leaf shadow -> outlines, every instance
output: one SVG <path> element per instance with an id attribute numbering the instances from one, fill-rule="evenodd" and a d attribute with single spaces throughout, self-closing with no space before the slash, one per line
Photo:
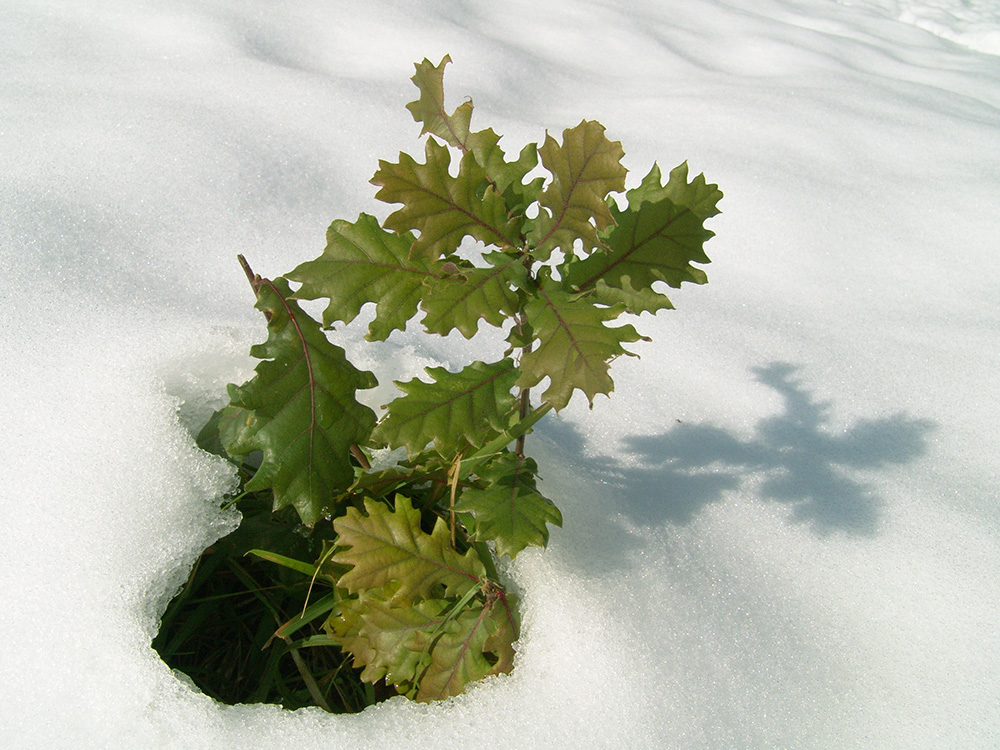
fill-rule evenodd
<path id="1" fill-rule="evenodd" d="M 858 473 L 911 462 L 926 452 L 928 434 L 936 427 L 932 422 L 898 413 L 886 418 L 861 419 L 838 433 L 829 428 L 831 403 L 816 400 L 797 380 L 798 367 L 781 361 L 753 369 L 757 381 L 781 395 L 783 412 L 757 422 L 752 437 L 746 440 L 716 425 L 677 423 L 659 434 L 627 436 L 622 442 L 629 459 L 625 461 L 606 456 L 585 456 L 584 439 L 570 423 L 559 423 L 546 433 L 590 478 L 613 489 L 622 513 L 633 525 L 689 524 L 709 505 L 722 501 L 728 492 L 738 490 L 751 479 L 759 483 L 755 488 L 761 499 L 789 506 L 788 522 L 807 525 L 817 536 L 839 533 L 862 537 L 878 534 L 886 501 Z"/>

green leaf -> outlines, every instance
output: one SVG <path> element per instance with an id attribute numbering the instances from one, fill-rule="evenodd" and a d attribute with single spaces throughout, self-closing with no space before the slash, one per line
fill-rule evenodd
<path id="1" fill-rule="evenodd" d="M 552 409 L 552 404 L 544 403 L 530 411 L 524 418 L 518 418 L 503 432 L 491 440 L 474 453 L 462 459 L 459 475 L 462 479 L 475 472 L 479 465 L 486 463 L 494 456 L 500 453 L 507 447 L 523 435 L 530 433 L 534 425 Z"/>
<path id="2" fill-rule="evenodd" d="M 622 302 L 628 312 L 635 313 L 673 307 L 666 296 L 653 291 L 652 285 L 659 280 L 677 289 L 682 282 L 707 283 L 707 275 L 691 263 L 710 263 L 703 249 L 704 243 L 715 234 L 704 228 L 704 220 L 719 213 L 716 206 L 722 195 L 715 184 L 707 184 L 702 174 L 688 184 L 688 168 L 685 162 L 672 171 L 667 185 L 661 185 L 659 168 L 655 165 L 640 186 L 627 194 L 629 204 L 626 210 L 612 209 L 616 224 L 605 236 L 606 250 L 565 266 L 564 277 L 574 289 L 594 292 L 596 301 L 608 304 Z"/>
<path id="3" fill-rule="evenodd" d="M 268 340 L 251 348 L 251 355 L 263 360 L 257 365 L 255 377 L 242 386 L 228 386 L 232 406 L 244 411 L 232 411 L 233 421 L 222 432 L 227 453 L 238 457 L 259 449 L 263 454 L 262 464 L 244 489 L 251 492 L 271 488 L 275 510 L 292 504 L 308 527 L 330 512 L 337 493 L 355 481 L 350 458 L 350 446 L 368 439 L 376 419 L 371 409 L 356 402 L 355 390 L 375 387 L 377 383 L 372 373 L 356 369 L 346 358 L 344 350 L 330 343 L 318 325 L 291 298 L 287 282 L 280 278 L 273 281 L 259 278 L 256 307 L 268 318 Z"/>
<path id="4" fill-rule="evenodd" d="M 474 517 L 474 523 L 466 523 L 474 539 L 481 541 L 495 541 L 497 554 L 513 558 L 527 546 L 546 546 L 548 539 L 548 524 L 562 525 L 562 515 L 550 501 L 538 492 L 536 485 L 537 466 L 533 460 L 513 453 L 504 453 L 488 466 L 476 472 L 485 487 L 465 489 L 455 507 L 456 512 L 471 513 Z"/>
<path id="5" fill-rule="evenodd" d="M 327 594 L 318 600 L 308 605 L 303 611 L 299 612 L 278 628 L 275 632 L 274 637 L 286 639 L 319 617 L 325 615 L 338 605 L 340 598 L 337 592 Z"/>
<path id="6" fill-rule="evenodd" d="M 201 449 L 213 454 L 226 458 L 237 464 L 241 463 L 246 459 L 246 455 L 228 453 L 226 446 L 232 445 L 241 430 L 244 428 L 253 415 L 243 408 L 228 405 L 215 411 L 196 437 L 196 443 Z"/>
<path id="7" fill-rule="evenodd" d="M 521 367 L 522 374 L 516 385 L 522 387 L 533 387 L 547 376 L 551 382 L 541 398 L 559 411 L 567 405 L 575 389 L 583 390 L 592 407 L 594 396 L 599 393 L 610 394 L 613 389 L 613 382 L 609 374 L 611 360 L 623 354 L 630 354 L 621 344 L 647 339 L 639 335 L 631 325 L 610 328 L 604 324 L 620 316 L 621 307 L 596 307 L 585 297 L 569 292 L 552 282 L 548 269 L 541 269 L 537 296 L 528 301 L 525 312 L 537 340 L 536 348 L 522 356 Z"/>
<path id="8" fill-rule="evenodd" d="M 497 671 L 484 654 L 487 642 L 491 635 L 498 630 L 498 624 L 491 614 L 490 607 L 463 610 L 435 636 L 423 630 L 415 632 L 411 647 L 429 650 L 430 663 L 420 676 L 417 689 L 413 697 L 419 702 L 441 700 L 461 693 L 466 685 Z"/>
<path id="9" fill-rule="evenodd" d="M 397 234 L 383 230 L 375 217 L 362 213 L 355 223 L 339 220 L 333 221 L 327 232 L 327 246 L 319 258 L 301 264 L 284 277 L 303 284 L 294 297 L 301 299 L 329 298 L 330 302 L 323 314 L 323 325 L 328 326 L 335 321 L 351 323 L 366 303 L 376 302 L 376 315 L 369 327 L 368 340 L 385 340 L 393 330 L 403 330 L 410 319 L 416 314 L 421 296 L 424 292 L 424 281 L 438 276 L 434 268 L 420 258 L 410 258 L 410 248 L 415 240 L 412 234 Z"/>
<path id="10" fill-rule="evenodd" d="M 462 156 L 457 178 L 448 173 L 451 159 L 448 148 L 428 138 L 425 149 L 426 163 L 420 164 L 407 154 L 400 152 L 399 163 L 393 164 L 380 159 L 378 170 L 370 182 L 381 187 L 375 197 L 388 203 L 402 203 L 403 207 L 392 213 L 384 222 L 384 227 L 402 233 L 415 229 L 420 235 L 410 250 L 410 256 L 431 262 L 454 252 L 467 235 L 485 243 L 505 247 L 519 244 L 521 218 L 509 216 L 504 199 L 492 186 L 480 189 L 487 181 L 486 172 L 470 151 Z"/>
<path id="11" fill-rule="evenodd" d="M 379 470 L 362 472 L 348 491 L 352 495 L 379 499 L 393 495 L 405 486 L 419 485 L 431 481 L 446 482 L 448 474 L 448 465 L 435 453 L 438 461 L 427 464 L 407 463 Z"/>
<path id="12" fill-rule="evenodd" d="M 388 413 L 373 433 L 373 440 L 387 444 L 393 448 L 405 446 L 409 456 L 415 456 L 431 442 L 442 455 L 449 455 L 468 445 L 478 447 L 494 432 L 502 432 L 506 426 L 505 418 L 515 404 L 511 391 L 519 374 L 513 360 L 505 359 L 493 364 L 475 362 L 456 374 L 442 368 L 425 368 L 434 382 L 427 383 L 417 379 L 395 383 L 406 395 L 396 399 L 388 405 Z"/>
<path id="13" fill-rule="evenodd" d="M 369 500 L 365 501 L 366 516 L 354 507 L 348 508 L 346 514 L 334 520 L 334 527 L 338 534 L 338 543 L 347 549 L 339 550 L 332 559 L 336 563 L 354 567 L 340 578 L 338 585 L 352 593 L 399 584 L 389 600 L 395 603 L 410 603 L 418 599 L 437 598 L 441 586 L 446 596 L 461 596 L 485 576 L 483 565 L 471 549 L 462 555 L 451 548 L 449 531 L 444 521 L 439 518 L 430 534 L 425 533 L 420 526 L 420 512 L 414 509 L 406 497 L 397 494 L 394 512 L 383 504 Z"/>
<path id="14" fill-rule="evenodd" d="M 659 166 L 655 163 L 640 185 L 626 194 L 630 210 L 642 202 L 655 203 L 665 198 L 682 207 L 703 220 L 719 214 L 718 202 L 723 196 L 717 185 L 708 183 L 703 173 L 688 182 L 689 167 L 686 161 L 671 170 L 666 184 L 661 184 L 661 174 Z"/>
<path id="15" fill-rule="evenodd" d="M 451 145 L 467 150 L 467 143 L 470 133 L 469 129 L 473 107 L 471 100 L 465 101 L 450 115 L 445 111 L 443 85 L 443 77 L 445 66 L 452 61 L 449 55 L 445 55 L 439 65 L 435 66 L 426 58 L 420 63 L 415 64 L 416 72 L 411 79 L 420 91 L 419 99 L 406 105 L 415 120 L 423 125 L 421 134 L 432 133 Z"/>
<path id="16" fill-rule="evenodd" d="M 354 668 L 363 668 L 361 679 L 373 683 L 385 678 L 387 682 L 397 685 L 412 683 L 431 660 L 420 649 L 410 647 L 416 632 L 423 630 L 433 631 L 446 620 L 441 612 L 447 609 L 447 600 L 423 600 L 408 606 L 399 606 L 391 603 L 385 590 L 373 589 L 362 593 L 358 599 L 348 600 L 348 604 L 328 623 L 328 631 L 342 648 L 352 654 Z"/>
<path id="17" fill-rule="evenodd" d="M 620 160 L 625 155 L 620 142 L 607 140 L 604 125 L 594 121 L 582 121 L 577 127 L 564 130 L 562 146 L 548 133 L 544 144 L 539 150 L 543 165 L 554 177 L 537 198 L 542 209 L 529 234 L 530 244 L 537 248 L 532 252 L 540 259 L 546 259 L 552 250 L 558 248 L 567 254 L 573 254 L 576 240 L 581 240 L 584 254 L 601 245 L 598 233 L 614 222 L 606 200 L 609 193 L 624 190 L 626 171 Z"/>
<path id="18" fill-rule="evenodd" d="M 368 637 L 361 632 L 363 625 L 362 614 L 369 607 L 368 598 L 383 595 L 379 589 L 364 591 L 360 597 L 341 598 L 337 607 L 324 624 L 325 632 L 337 642 L 340 648 L 353 656 L 353 664 L 355 668 L 365 668 L 375 657 L 375 650 Z M 362 673 L 362 679 L 371 682 L 375 682 L 385 675 L 376 669 Z"/>
<path id="19" fill-rule="evenodd" d="M 259 549 L 251 549 L 246 554 L 255 556 L 259 558 L 287 568 L 311 577 L 316 575 L 316 566 L 312 564 L 300 561 L 271 551 Z"/>
<path id="20" fill-rule="evenodd" d="M 470 127 L 473 105 L 472 100 L 467 100 L 457 107 L 452 114 L 448 114 L 444 102 L 443 77 L 446 64 L 452 61 L 447 54 L 436 67 L 426 58 L 420 63 L 415 64 L 416 72 L 411 79 L 420 91 L 420 97 L 407 105 L 415 120 L 423 125 L 421 135 L 430 133 L 463 152 L 472 152 L 478 164 L 485 170 L 489 184 L 504 197 L 512 215 L 521 215 L 527 205 L 533 201 L 543 182 L 541 177 L 528 185 L 522 185 L 523 177 L 537 165 L 537 144 L 526 144 L 516 162 L 507 162 L 503 151 L 499 146 L 500 137 L 491 128 L 472 133 Z"/>
<path id="21" fill-rule="evenodd" d="M 426 313 L 423 324 L 428 332 L 444 335 L 457 328 L 469 340 L 477 331 L 480 320 L 499 328 L 508 319 L 517 313 L 519 300 L 516 288 L 524 287 L 528 272 L 520 259 L 497 251 L 482 257 L 490 266 L 486 268 L 461 268 L 459 274 L 429 280 L 426 293 L 421 304 Z"/>
<path id="22" fill-rule="evenodd" d="M 537 144 L 531 143 L 524 146 L 517 160 L 509 163 L 503 151 L 499 146 L 500 137 L 491 128 L 471 134 L 469 141 L 469 149 L 486 172 L 489 182 L 497 192 L 503 195 L 510 216 L 522 216 L 529 205 L 535 201 L 544 183 L 544 177 L 539 177 L 527 184 L 523 184 L 523 179 L 538 164 Z"/>
<path id="23" fill-rule="evenodd" d="M 630 314 L 638 315 L 644 312 L 654 313 L 664 309 L 675 309 L 669 297 L 648 286 L 635 287 L 628 275 L 621 278 L 618 286 L 611 286 L 602 279 L 598 279 L 585 293 L 587 298 L 593 303 L 621 309 Z M 561 272 L 568 285 L 573 286 L 573 280 L 583 277 L 585 272 L 576 272 L 575 268 L 580 259 L 571 259 L 560 267 Z M 599 250 L 585 260 L 604 255 Z"/>

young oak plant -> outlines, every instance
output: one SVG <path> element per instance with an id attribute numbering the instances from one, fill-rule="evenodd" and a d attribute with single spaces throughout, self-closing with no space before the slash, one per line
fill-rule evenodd
<path id="1" fill-rule="evenodd" d="M 250 382 L 229 386 L 230 402 L 209 425 L 224 453 L 239 460 L 259 452 L 261 462 L 243 488 L 248 492 L 271 491 L 274 512 L 292 505 L 306 528 L 332 523 L 335 538 L 316 562 L 295 561 L 260 549 L 255 554 L 306 573 L 327 592 L 278 630 L 286 639 L 309 621 L 322 623 L 321 632 L 292 644 L 297 648 L 332 646 L 349 653 L 365 682 L 384 682 L 419 702 L 446 698 L 486 675 L 510 672 L 518 633 L 516 603 L 498 576 L 493 555 L 513 558 L 529 546 L 545 547 L 551 525 L 562 525 L 561 512 L 537 488 L 538 467 L 524 452 L 525 435 L 547 411 L 564 409 L 578 390 L 590 401 L 613 390 L 609 364 L 643 336 L 621 318 L 674 307 L 659 287 L 706 283 L 704 243 L 713 235 L 703 224 L 716 213 L 721 192 L 701 175 L 689 181 L 686 162 L 671 171 L 665 183 L 656 164 L 620 205 L 612 196 L 626 190 L 622 145 L 607 138 L 604 125 L 588 120 L 509 159 L 493 129 L 471 130 L 472 101 L 447 111 L 442 87 L 447 55 L 437 66 L 425 59 L 412 76 L 420 97 L 407 106 L 426 137 L 423 162 L 401 152 L 396 162 L 380 161 L 373 179 L 377 199 L 400 206 L 381 223 L 371 215 L 331 223 L 322 255 L 275 279 L 261 278 L 240 258 L 267 322 L 268 338 L 250 351 L 260 361 Z M 350 324 L 368 302 L 376 307 L 365 338 L 381 342 L 419 315 L 425 332 L 444 336 L 455 330 L 470 340 L 486 325 L 505 330 L 509 349 L 498 361 L 475 361 L 458 371 L 427 367 L 427 378 L 395 383 L 402 393 L 378 416 L 355 395 L 378 384 L 374 374 L 355 368 L 322 331 L 336 323 Z M 405 449 L 406 458 L 389 468 L 372 469 L 369 455 L 376 448 Z M 320 322 L 304 311 L 297 300 L 328 300 Z"/>

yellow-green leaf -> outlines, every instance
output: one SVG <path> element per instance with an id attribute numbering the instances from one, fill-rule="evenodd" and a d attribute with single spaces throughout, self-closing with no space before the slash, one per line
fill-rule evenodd
<path id="1" fill-rule="evenodd" d="M 613 218 L 606 201 L 608 193 L 624 190 L 627 170 L 621 163 L 624 152 L 620 142 L 608 140 L 604 126 L 595 121 L 582 121 L 577 127 L 564 130 L 562 145 L 549 134 L 539 151 L 542 162 L 553 178 L 537 197 L 542 209 L 528 236 L 537 258 L 544 259 L 557 247 L 567 254 L 574 253 L 574 243 L 580 240 L 584 254 L 601 245 L 598 232 L 612 224 Z"/>
<path id="2" fill-rule="evenodd" d="M 371 181 L 380 188 L 375 197 L 388 203 L 400 203 L 404 206 L 392 213 L 384 222 L 385 227 L 400 233 L 415 231 L 420 235 L 410 250 L 410 256 L 432 262 L 454 252 L 468 235 L 488 245 L 503 247 L 516 246 L 519 242 L 520 217 L 510 217 L 504 198 L 488 183 L 486 172 L 470 151 L 462 155 L 457 178 L 449 173 L 451 157 L 448 148 L 428 138 L 425 148 L 426 163 L 421 164 L 405 153 L 400 153 L 399 162 L 394 164 L 380 159 L 378 170 Z"/>
<path id="3" fill-rule="evenodd" d="M 542 273 L 536 297 L 528 300 L 525 311 L 536 341 L 534 348 L 522 357 L 521 368 L 522 374 L 516 385 L 532 388 L 547 376 L 550 381 L 541 398 L 561 411 L 568 403 L 575 389 L 583 391 L 591 405 L 597 393 L 610 394 L 615 386 L 609 374 L 611 360 L 623 354 L 630 354 L 621 344 L 645 339 L 630 325 L 611 327 L 605 324 L 619 316 L 623 309 L 619 307 L 597 307 L 579 295 L 567 291 L 551 280 L 550 274 Z"/>
<path id="4" fill-rule="evenodd" d="M 480 583 L 485 574 L 483 564 L 471 549 L 462 556 L 450 547 L 450 533 L 444 521 L 439 518 L 430 535 L 421 529 L 419 511 L 414 509 L 408 498 L 397 494 L 394 511 L 378 501 L 365 500 L 365 514 L 351 506 L 343 516 L 334 520 L 334 527 L 338 535 L 338 545 L 344 546 L 332 558 L 335 563 L 352 566 L 340 579 L 338 585 L 353 593 L 397 584 L 390 600 L 396 604 L 446 596 L 460 596 Z"/>

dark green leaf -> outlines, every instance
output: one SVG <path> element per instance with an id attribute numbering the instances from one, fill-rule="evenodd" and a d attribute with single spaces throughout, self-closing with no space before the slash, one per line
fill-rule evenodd
<path id="1" fill-rule="evenodd" d="M 232 420 L 222 433 L 227 454 L 241 456 L 260 449 L 264 456 L 260 467 L 245 487 L 246 491 L 273 490 L 275 510 L 291 504 L 296 508 L 304 524 L 310 526 L 332 510 L 333 498 L 355 480 L 350 458 L 350 446 L 368 439 L 376 419 L 371 409 L 356 402 L 355 391 L 376 386 L 373 374 L 356 369 L 346 358 L 344 350 L 330 343 L 318 325 L 291 298 L 287 283 L 282 279 L 259 281 L 257 306 L 268 318 L 268 341 L 251 348 L 251 355 L 263 360 L 257 365 L 255 377 L 243 386 L 229 385 L 231 405 L 244 411 L 231 411 Z"/>
<path id="2" fill-rule="evenodd" d="M 527 546 L 546 546 L 548 538 L 548 524 L 562 525 L 561 513 L 550 501 L 538 492 L 535 481 L 537 466 L 533 460 L 511 453 L 505 453 L 477 473 L 482 487 L 465 489 L 454 509 L 459 512 L 472 514 L 475 521 L 466 524 L 475 540 L 495 542 L 497 553 L 513 558 Z"/>
<path id="3" fill-rule="evenodd" d="M 660 185 L 660 171 L 655 165 L 639 187 L 628 193 L 629 206 L 626 210 L 611 209 L 617 224 L 605 236 L 606 251 L 596 252 L 586 259 L 566 264 L 563 275 L 571 286 L 581 291 L 593 291 L 596 300 L 607 304 L 622 303 L 628 312 L 637 313 L 673 307 L 667 297 L 652 290 L 653 283 L 661 281 L 676 289 L 684 281 L 702 284 L 708 282 L 705 273 L 691 263 L 709 263 L 702 246 L 714 234 L 703 227 L 705 219 L 718 213 L 716 205 L 722 195 L 715 184 L 707 184 L 702 174 L 688 184 L 686 163 L 674 169 L 666 186 Z"/>

